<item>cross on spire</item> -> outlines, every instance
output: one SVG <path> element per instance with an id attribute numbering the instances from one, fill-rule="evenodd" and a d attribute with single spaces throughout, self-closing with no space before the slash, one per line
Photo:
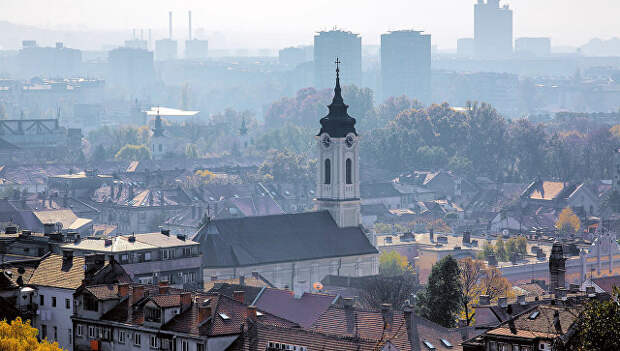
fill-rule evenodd
<path id="1" fill-rule="evenodd" d="M 341 62 L 337 56 L 335 63 L 336 65 L 336 72 L 338 76 L 339 73 L 339 65 Z"/>

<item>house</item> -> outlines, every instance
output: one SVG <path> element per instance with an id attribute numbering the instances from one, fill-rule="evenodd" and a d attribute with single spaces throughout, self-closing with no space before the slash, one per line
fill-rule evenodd
<path id="1" fill-rule="evenodd" d="M 579 182 L 572 183 L 555 181 L 548 181 L 537 179 L 528 185 L 521 195 L 521 201 L 529 205 L 550 207 L 558 211 L 566 207 L 572 208 L 576 213 L 582 217 L 595 215 L 599 213 L 600 208 L 597 193 L 591 190 L 585 183 Z"/>
<path id="2" fill-rule="evenodd" d="M 463 343 L 463 351 L 503 350 L 538 350 L 545 351 L 566 349 L 576 334 L 576 326 L 582 306 L 567 306 L 539 305 L 527 310 L 474 338 Z"/>
<path id="3" fill-rule="evenodd" d="M 404 206 L 403 196 L 394 186 L 390 181 L 385 183 L 380 183 L 368 184 L 364 183 L 360 184 L 361 197 L 362 205 L 374 205 L 381 204 L 385 206 L 389 209 L 400 208 Z"/>
<path id="4" fill-rule="evenodd" d="M 189 240 L 184 234 L 172 235 L 169 230 L 162 229 L 161 232 L 126 235 L 121 235 L 105 238 L 90 237 L 59 245 L 57 251 L 72 250 L 76 256 L 85 256 L 91 254 L 100 254 L 119 263 L 132 277 L 134 281 L 146 284 L 152 284 L 161 281 L 165 281 L 176 287 L 190 289 L 196 289 L 202 287 L 201 254 L 199 249 L 200 243 Z"/>
<path id="5" fill-rule="evenodd" d="M 77 307 L 73 319 L 75 350 L 139 350 L 217 351 L 234 349 L 231 345 L 240 339 L 244 340 L 253 338 L 247 328 L 254 323 L 288 329 L 298 327 L 293 323 L 260 310 L 253 306 L 248 306 L 237 300 L 218 294 L 186 291 L 175 289 L 161 283 L 157 285 L 119 284 L 103 284 L 82 286 L 74 295 Z"/>
<path id="6" fill-rule="evenodd" d="M 81 218 L 77 215 L 71 209 L 53 205 L 49 206 L 51 202 L 46 202 L 48 207 L 52 207 L 54 209 L 46 209 L 43 200 L 12 200 L 4 199 L 0 201 L 0 222 L 8 223 L 10 225 L 17 225 L 22 228 L 36 232 L 44 232 L 46 225 L 55 225 L 55 230 L 66 233 L 70 231 L 84 235 L 92 234 L 93 229 L 93 221 L 88 218 Z"/>
<path id="7" fill-rule="evenodd" d="M 60 346 L 69 350 L 73 350 L 73 327 L 71 319 L 74 309 L 73 294 L 84 282 L 103 283 L 130 282 L 130 278 L 124 270 L 114 261 L 106 261 L 102 255 L 81 256 L 74 256 L 72 250 L 65 250 L 62 255 L 50 254 L 42 259 L 32 274 L 27 285 L 33 288 L 31 300 L 38 305 L 37 315 L 31 324 L 39 330 L 39 337 L 58 342 Z"/>

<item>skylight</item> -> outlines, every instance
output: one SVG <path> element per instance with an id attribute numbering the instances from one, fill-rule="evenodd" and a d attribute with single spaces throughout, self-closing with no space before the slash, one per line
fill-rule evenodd
<path id="1" fill-rule="evenodd" d="M 533 320 L 537 318 L 540 313 L 541 312 L 537 310 L 537 311 L 532 312 L 529 316 L 528 318 L 531 320 Z"/>
<path id="2" fill-rule="evenodd" d="M 219 313 L 219 316 L 224 320 L 229 320 L 230 318 L 227 314 L 223 313 Z"/>
<path id="3" fill-rule="evenodd" d="M 433 344 L 426 340 L 423 341 L 423 342 L 426 347 L 430 350 L 435 350 L 435 348 Z"/>
<path id="4" fill-rule="evenodd" d="M 449 348 L 451 348 L 454 346 L 447 340 L 442 338 L 440 339 L 443 345 Z"/>

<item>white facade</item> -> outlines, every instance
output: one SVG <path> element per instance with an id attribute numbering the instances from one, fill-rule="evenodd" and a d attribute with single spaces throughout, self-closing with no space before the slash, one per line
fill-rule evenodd
<path id="1" fill-rule="evenodd" d="M 302 261 L 277 263 L 257 266 L 204 269 L 204 281 L 209 282 L 212 278 L 223 279 L 232 279 L 241 276 L 251 276 L 253 272 L 257 272 L 264 277 L 277 288 L 283 288 L 288 287 L 289 289 L 298 288 L 304 291 L 313 291 L 312 283 L 319 282 L 327 275 L 335 275 L 355 277 L 374 275 L 378 274 L 377 254 L 330 258 Z"/>
<path id="2" fill-rule="evenodd" d="M 359 137 L 353 133 L 349 133 L 345 138 L 333 138 L 324 132 L 318 139 L 319 156 L 319 172 L 317 180 L 316 202 L 320 210 L 328 210 L 339 227 L 348 227 L 359 226 L 360 220 L 359 141 Z"/>
<path id="3" fill-rule="evenodd" d="M 39 286 L 37 288 L 37 295 L 34 302 L 38 304 L 38 308 L 37 315 L 33 324 L 39 331 L 39 337 L 42 339 L 46 338 L 51 342 L 57 341 L 61 348 L 68 350 L 73 350 L 72 339 L 73 334 L 71 317 L 73 312 L 73 296 L 74 290 L 68 289 Z"/>

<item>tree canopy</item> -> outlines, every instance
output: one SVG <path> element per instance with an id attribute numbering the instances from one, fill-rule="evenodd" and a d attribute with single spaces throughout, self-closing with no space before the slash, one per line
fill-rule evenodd
<path id="1" fill-rule="evenodd" d="M 0 321 L 0 351 L 60 351 L 62 350 L 57 343 L 51 343 L 46 340 L 39 342 L 37 339 L 38 330 L 30 326 L 30 321 L 23 322 L 20 317 L 8 323 L 6 320 Z"/>
<path id="2" fill-rule="evenodd" d="M 455 327 L 458 313 L 461 307 L 461 302 L 463 297 L 461 280 L 460 279 L 460 269 L 457 261 L 451 256 L 446 256 L 436 263 L 433 267 L 426 286 L 418 295 L 417 307 L 422 316 L 445 327 Z"/>
<path id="3" fill-rule="evenodd" d="M 578 217 L 572 210 L 570 207 L 566 207 L 560 213 L 556 222 L 556 228 L 562 233 L 566 234 L 570 234 L 577 233 L 581 227 L 581 223 Z"/>

